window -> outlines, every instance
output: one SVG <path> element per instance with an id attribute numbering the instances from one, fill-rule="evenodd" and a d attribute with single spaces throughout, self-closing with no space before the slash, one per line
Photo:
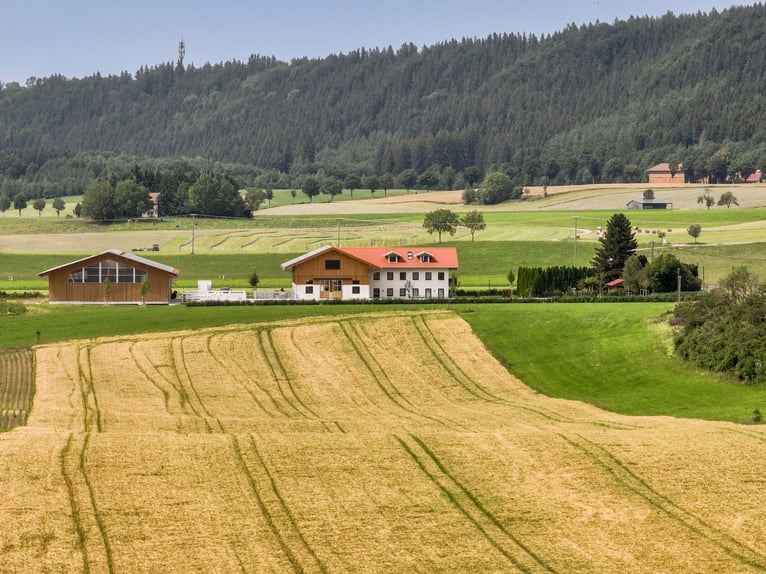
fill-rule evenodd
<path id="1" fill-rule="evenodd" d="M 307 285 L 305 288 L 305 293 L 308 294 L 313 294 L 313 285 Z"/>
<path id="2" fill-rule="evenodd" d="M 408 251 L 407 254 L 407 258 L 408 260 L 412 260 L 413 259 L 413 255 L 412 251 Z"/>
<path id="3" fill-rule="evenodd" d="M 425 274 L 425 280 L 429 281 L 432 280 L 432 272 L 428 271 L 426 271 Z"/>
<path id="4" fill-rule="evenodd" d="M 399 292 L 399 296 L 402 297 L 406 297 L 406 288 L 400 288 Z"/>
<path id="5" fill-rule="evenodd" d="M 443 288 L 439 288 L 438 291 L 438 298 L 444 298 L 445 294 L 445 292 Z"/>
<path id="6" fill-rule="evenodd" d="M 373 273 L 373 280 L 380 280 L 380 273 L 381 272 L 377 271 Z"/>
<path id="7" fill-rule="evenodd" d="M 438 279 L 439 281 L 443 281 L 445 278 L 445 273 L 443 272 L 438 272 Z"/>
<path id="8" fill-rule="evenodd" d="M 406 281 L 406 272 L 400 272 L 399 279 L 403 281 Z"/>
<path id="9" fill-rule="evenodd" d="M 393 297 L 394 295 L 394 289 L 392 288 L 387 288 L 386 292 L 386 296 L 389 297 Z"/>
<path id="10" fill-rule="evenodd" d="M 353 284 L 351 293 L 357 295 L 361 293 L 360 287 L 359 285 L 354 285 Z"/>
<path id="11" fill-rule="evenodd" d="M 148 272 L 119 262 L 110 260 L 105 260 L 89 266 L 71 271 L 68 277 L 68 282 L 73 283 L 102 283 L 107 277 L 111 283 L 141 283 L 147 278 Z"/>
<path id="12" fill-rule="evenodd" d="M 430 288 L 426 288 L 425 291 L 425 297 L 427 298 L 431 298 L 432 296 L 432 291 Z"/>
<path id="13" fill-rule="evenodd" d="M 340 260 L 328 259 L 329 260 L 325 260 L 325 270 L 340 270 L 341 266 L 341 264 Z"/>
<path id="14" fill-rule="evenodd" d="M 393 280 L 394 278 L 394 273 L 393 271 L 389 271 L 388 273 L 387 271 L 387 280 Z"/>
<path id="15" fill-rule="evenodd" d="M 373 298 L 380 298 L 380 288 L 376 288 L 373 288 Z"/>
<path id="16" fill-rule="evenodd" d="M 413 288 L 412 292 L 412 296 L 415 298 L 418 298 L 419 296 L 419 289 L 417 288 Z"/>
<path id="17" fill-rule="evenodd" d="M 414 282 L 415 281 L 419 280 L 419 273 L 418 271 L 414 271 L 412 274 L 412 278 Z"/>
<path id="18" fill-rule="evenodd" d="M 430 254 L 424 253 L 419 256 L 420 261 L 424 263 L 427 263 L 431 261 L 431 257 Z"/>
<path id="19" fill-rule="evenodd" d="M 388 262 L 392 263 L 396 263 L 399 259 L 399 256 L 395 253 L 390 253 L 388 256 Z"/>

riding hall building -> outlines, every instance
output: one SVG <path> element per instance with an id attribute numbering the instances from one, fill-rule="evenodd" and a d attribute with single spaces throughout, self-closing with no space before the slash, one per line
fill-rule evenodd
<path id="1" fill-rule="evenodd" d="M 168 304 L 172 298 L 172 280 L 180 274 L 177 269 L 116 249 L 111 249 L 101 253 L 40 272 L 39 277 L 47 276 L 49 287 L 49 303 L 57 303 Z"/>

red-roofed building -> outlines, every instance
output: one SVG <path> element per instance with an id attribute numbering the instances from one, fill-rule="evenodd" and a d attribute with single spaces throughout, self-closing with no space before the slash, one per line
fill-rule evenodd
<path id="1" fill-rule="evenodd" d="M 440 247 L 427 248 L 413 247 L 383 248 L 344 248 L 325 246 L 281 264 L 282 269 L 292 271 L 292 290 L 295 298 L 301 300 L 323 300 L 330 299 L 345 300 L 450 298 L 450 273 L 458 269 L 457 249 Z"/>
<path id="2" fill-rule="evenodd" d="M 647 170 L 649 183 L 666 183 L 681 184 L 685 183 L 685 175 L 682 164 L 678 164 L 674 170 L 671 170 L 669 163 L 662 163 L 652 167 Z"/>

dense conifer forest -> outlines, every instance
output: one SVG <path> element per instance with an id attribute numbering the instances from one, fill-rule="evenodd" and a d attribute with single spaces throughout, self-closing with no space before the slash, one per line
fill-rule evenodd
<path id="1" fill-rule="evenodd" d="M 628 20 L 568 27 L 552 35 L 496 34 L 482 39 L 465 38 L 422 47 L 410 44 L 382 49 L 360 49 L 319 59 L 296 59 L 288 63 L 264 56 L 197 67 L 168 63 L 111 76 L 29 78 L 24 87 L 14 82 L 0 88 L 0 189 L 11 196 L 17 192 L 46 197 L 81 193 L 92 179 L 140 166 L 149 170 L 212 171 L 232 177 L 242 185 L 296 187 L 301 176 L 319 173 L 340 178 L 415 172 L 431 186 L 459 187 L 479 173 L 504 172 L 518 185 L 646 180 L 645 169 L 659 162 L 682 164 L 689 177 L 711 176 L 712 181 L 766 167 L 766 9 L 758 4 L 719 12 L 632 18 Z"/>

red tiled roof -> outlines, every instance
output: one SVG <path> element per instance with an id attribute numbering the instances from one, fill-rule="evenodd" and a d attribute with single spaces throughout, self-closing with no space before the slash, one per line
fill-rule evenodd
<path id="1" fill-rule="evenodd" d="M 451 247 L 401 247 L 393 248 L 388 247 L 384 248 L 338 248 L 341 252 L 379 268 L 383 267 L 422 268 L 434 267 L 443 268 L 458 268 L 458 259 L 456 249 Z M 393 253 L 398 254 L 398 262 L 390 262 L 388 256 Z M 430 255 L 430 262 L 424 262 L 419 259 L 421 254 Z"/>
<path id="2" fill-rule="evenodd" d="M 457 250 L 452 247 L 411 247 L 339 248 L 327 245 L 312 251 L 282 264 L 281 267 L 286 270 L 298 264 L 330 251 L 336 251 L 363 262 L 375 268 L 441 268 L 458 269 L 458 263 Z M 421 261 L 419 257 L 422 253 L 430 255 L 430 261 L 426 262 Z M 398 255 L 398 261 L 394 262 L 389 261 L 389 257 L 392 253 Z"/>
<path id="3" fill-rule="evenodd" d="M 671 173 L 670 164 L 666 162 L 667 163 L 661 163 L 656 165 L 652 167 L 647 170 L 648 173 Z M 683 171 L 683 164 L 678 164 L 675 171 L 677 173 Z"/>

